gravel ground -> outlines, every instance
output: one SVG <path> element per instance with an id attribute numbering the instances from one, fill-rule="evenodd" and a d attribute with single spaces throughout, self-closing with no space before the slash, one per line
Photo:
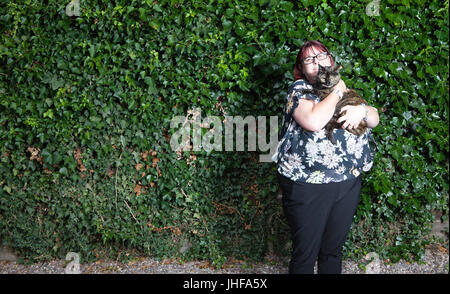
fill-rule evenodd
<path id="1" fill-rule="evenodd" d="M 216 269 L 207 262 L 201 261 L 194 261 L 182 263 L 175 260 L 166 260 L 158 261 L 152 258 L 136 258 L 127 263 L 122 263 L 106 260 L 100 260 L 96 262 L 87 264 L 80 264 L 80 272 L 83 274 L 195 274 L 283 274 L 287 273 L 287 260 L 275 262 L 259 263 L 247 263 L 243 261 L 233 260 L 225 264 L 222 269 Z M 389 264 L 382 262 L 378 265 L 374 263 L 367 265 L 368 262 L 363 260 L 359 262 L 348 260 L 343 260 L 343 274 L 364 274 L 365 272 L 360 265 L 366 264 L 366 270 L 371 273 L 390 274 L 448 274 L 449 254 L 447 249 L 438 245 L 434 245 L 427 248 L 423 264 L 414 263 L 410 263 L 403 261 L 393 264 Z M 31 265 L 22 265 L 12 261 L 0 261 L 0 274 L 61 274 L 65 273 L 66 260 L 55 260 L 55 261 L 38 263 Z M 373 269 L 371 265 L 375 266 Z"/>

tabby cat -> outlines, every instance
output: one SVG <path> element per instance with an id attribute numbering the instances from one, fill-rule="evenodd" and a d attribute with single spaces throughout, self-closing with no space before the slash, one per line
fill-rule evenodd
<path id="1" fill-rule="evenodd" d="M 333 67 L 329 66 L 324 67 L 319 64 L 319 69 L 316 81 L 313 85 L 313 93 L 317 95 L 322 100 L 330 94 L 341 79 L 340 73 L 339 72 L 343 65 Z M 339 123 L 337 121 L 341 115 L 340 112 L 343 107 L 349 105 L 357 106 L 362 103 L 367 105 L 367 103 L 355 90 L 347 89 L 342 98 L 337 104 L 333 116 L 325 127 L 327 138 L 334 144 L 336 144 L 333 134 L 333 129 L 342 128 L 343 122 Z M 353 129 L 345 129 L 355 135 L 360 136 L 365 133 L 367 125 L 366 121 L 361 121 L 358 127 Z"/>

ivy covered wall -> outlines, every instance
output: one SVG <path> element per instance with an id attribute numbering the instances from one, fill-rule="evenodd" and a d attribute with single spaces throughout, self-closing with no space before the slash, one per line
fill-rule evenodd
<path id="1" fill-rule="evenodd" d="M 288 86 L 293 80 L 292 68 L 301 43 L 311 39 L 321 40 L 344 67 L 343 78 L 349 88 L 355 89 L 372 105 L 379 109 L 381 123 L 372 131 L 379 146 L 373 169 L 364 176 L 362 197 L 345 250 L 347 257 L 356 258 L 365 252 L 377 251 L 384 259 L 421 258 L 434 211 L 439 210 L 448 218 L 448 122 L 449 94 L 448 1 L 403 0 L 378 1 L 378 10 L 366 11 L 370 1 L 311 0 L 307 1 L 244 0 L 188 1 L 79 1 L 79 10 L 65 10 L 70 1 L 26 1 L 4 2 L 0 7 L 0 239 L 14 248 L 21 257 L 30 262 L 64 257 L 69 251 L 79 252 L 83 261 L 94 260 L 105 254 L 121 257 L 124 249 L 152 256 L 210 260 L 218 266 L 231 256 L 260 260 L 270 253 L 289 255 L 289 232 L 277 195 L 275 163 L 259 162 L 261 152 L 189 151 L 175 152 L 170 147 L 170 139 L 176 130 L 169 125 L 174 116 L 185 116 L 194 108 L 201 109 L 201 117 L 212 116 L 278 116 L 280 122 Z"/>

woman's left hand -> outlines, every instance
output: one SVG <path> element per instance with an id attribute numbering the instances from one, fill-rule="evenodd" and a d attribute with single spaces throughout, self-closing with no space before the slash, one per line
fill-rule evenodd
<path id="1" fill-rule="evenodd" d="M 340 112 L 341 114 L 345 111 L 345 114 L 340 116 L 338 120 L 337 121 L 338 123 L 343 122 L 342 128 L 345 129 L 350 128 L 348 129 L 353 129 L 358 127 L 362 119 L 365 117 L 366 111 L 363 105 L 354 106 L 350 105 L 347 105 L 342 108 Z"/>

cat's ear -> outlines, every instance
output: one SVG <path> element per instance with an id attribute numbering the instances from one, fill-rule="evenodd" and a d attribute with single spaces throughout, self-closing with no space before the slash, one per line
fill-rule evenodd
<path id="1" fill-rule="evenodd" d="M 339 71 L 344 67 L 340 64 L 336 66 L 335 71 L 339 72 Z"/>

